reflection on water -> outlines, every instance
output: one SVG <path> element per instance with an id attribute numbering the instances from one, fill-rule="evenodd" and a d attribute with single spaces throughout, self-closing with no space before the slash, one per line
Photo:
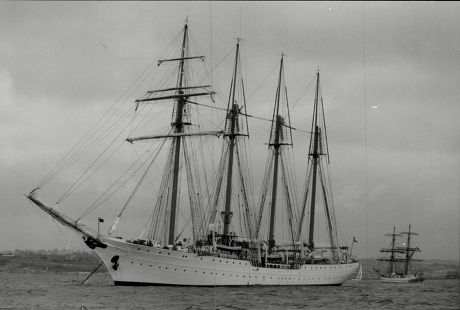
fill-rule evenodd
<path id="1" fill-rule="evenodd" d="M 375 280 L 350 281 L 339 287 L 317 287 L 313 286 L 295 287 L 176 287 L 166 286 L 132 287 L 114 286 L 106 273 L 95 274 L 83 285 L 79 284 L 87 276 L 83 274 L 24 273 L 0 272 L 0 309 L 75 309 L 87 310 L 98 309 L 266 309 L 402 309 L 458 309 L 460 284 L 458 280 L 430 280 L 420 283 L 388 284 Z"/>

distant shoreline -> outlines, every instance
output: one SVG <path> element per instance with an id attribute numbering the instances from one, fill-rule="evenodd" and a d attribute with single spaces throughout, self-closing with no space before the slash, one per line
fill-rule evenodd
<path id="1" fill-rule="evenodd" d="M 12 256 L 0 256 L 0 270 L 6 271 L 23 272 L 40 272 L 71 273 L 90 272 L 101 262 L 95 255 L 88 251 L 76 251 L 70 252 L 54 250 L 49 251 L 43 250 L 37 251 L 23 250 L 15 250 Z M 103 267 L 98 270 L 100 272 L 105 270 Z"/>

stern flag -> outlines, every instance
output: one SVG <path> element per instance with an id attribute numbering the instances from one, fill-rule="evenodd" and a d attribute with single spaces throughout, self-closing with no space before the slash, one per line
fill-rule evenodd
<path id="1" fill-rule="evenodd" d="M 98 218 L 98 222 L 103 223 L 104 221 L 104 219 L 100 218 Z"/>

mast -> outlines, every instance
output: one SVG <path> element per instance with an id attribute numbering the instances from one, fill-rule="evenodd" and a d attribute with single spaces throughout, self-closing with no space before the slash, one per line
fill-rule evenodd
<path id="1" fill-rule="evenodd" d="M 286 162 L 285 156 L 284 147 L 289 145 L 292 146 L 292 135 L 289 111 L 289 107 L 286 83 L 284 73 L 284 54 L 281 54 L 280 66 L 276 90 L 268 144 L 269 156 L 269 160 L 267 161 L 266 170 L 262 184 L 261 196 L 259 202 L 259 208 L 255 223 L 257 239 L 261 229 L 262 217 L 268 212 L 268 217 L 267 237 L 268 243 L 267 252 L 271 254 L 275 245 L 275 227 L 277 209 L 281 208 L 277 205 L 279 195 L 283 194 L 283 203 L 286 209 L 287 220 L 293 245 L 297 236 L 294 228 L 296 219 L 293 213 L 292 193 L 290 189 L 292 172 L 289 166 Z M 268 211 L 265 211 L 266 199 L 271 187 L 271 203 Z"/>
<path id="2" fill-rule="evenodd" d="M 171 202 L 169 226 L 168 244 L 174 244 L 175 238 L 175 226 L 177 209 L 178 191 L 178 183 L 180 160 L 181 136 L 179 135 L 173 138 L 175 147 L 174 151 L 173 172 L 173 178 Z M 184 59 L 187 48 L 188 39 L 187 41 L 188 24 L 186 23 L 184 27 L 183 41 L 182 42 L 181 57 L 179 60 L 179 68 L 177 84 L 178 91 L 176 91 L 179 96 L 185 94 L 182 88 L 184 84 Z M 175 109 L 176 115 L 174 122 L 171 124 L 174 128 L 174 133 L 183 133 L 183 123 L 182 119 L 184 107 L 186 103 L 186 97 L 178 96 Z"/>
<path id="3" fill-rule="evenodd" d="M 395 272 L 395 243 L 396 237 L 395 228 L 394 226 L 392 237 L 391 253 L 390 262 L 390 274 L 396 273 Z"/>
<path id="4" fill-rule="evenodd" d="M 409 223 L 409 230 L 407 234 L 406 254 L 405 269 L 405 274 L 408 274 L 409 264 L 409 263 L 411 256 L 409 254 L 410 248 L 411 230 L 411 226 Z"/>
<path id="5" fill-rule="evenodd" d="M 154 239 L 161 238 L 166 244 L 174 244 L 176 231 L 176 221 L 179 197 L 180 171 L 183 164 L 181 161 L 181 152 L 183 153 L 185 165 L 187 173 L 188 191 L 188 196 L 192 207 L 196 192 L 193 188 L 193 176 L 190 171 L 190 161 L 187 155 L 185 142 L 187 137 L 194 137 L 212 135 L 221 135 L 223 131 L 213 131 L 191 132 L 185 128 L 191 125 L 191 113 L 189 107 L 189 103 L 197 103 L 189 100 L 190 97 L 212 96 L 215 92 L 208 89 L 211 85 L 189 85 L 188 67 L 187 65 L 189 61 L 199 60 L 204 61 L 205 56 L 189 56 L 189 36 L 188 21 L 186 21 L 183 30 L 183 35 L 181 39 L 181 50 L 180 57 L 158 60 L 158 66 L 167 62 L 177 62 L 178 71 L 175 86 L 166 88 L 148 91 L 144 97 L 136 100 L 136 110 L 140 104 L 147 104 L 155 101 L 170 100 L 174 104 L 172 113 L 171 122 L 172 132 L 167 134 L 138 136 L 125 139 L 130 143 L 143 140 L 162 139 L 167 138 L 172 140 L 169 151 L 168 162 L 164 169 L 160 190 L 156 204 L 155 209 L 156 214 L 163 214 L 168 219 L 163 222 L 152 220 L 149 233 L 149 237 Z M 191 226 L 195 227 L 194 222 Z"/>
<path id="6" fill-rule="evenodd" d="M 318 149 L 319 139 L 320 132 L 318 124 L 318 108 L 319 86 L 319 70 L 317 73 L 317 79 L 315 95 L 314 106 L 314 117 L 312 126 L 314 126 L 313 134 L 313 151 L 309 154 L 312 158 L 312 187 L 311 194 L 312 196 L 311 201 L 310 214 L 309 237 L 309 246 L 311 249 L 314 248 L 314 234 L 315 210 L 316 196 L 317 170 L 319 155 Z"/>
<path id="7" fill-rule="evenodd" d="M 239 107 L 235 100 L 235 94 L 237 83 L 238 62 L 239 56 L 239 43 L 240 39 L 237 40 L 234 69 L 232 78 L 231 93 L 229 100 L 227 109 L 228 111 L 225 128 L 229 127 L 229 131 L 224 136 L 228 137 L 229 151 L 226 189 L 225 210 L 220 213 L 224 223 L 223 235 L 227 236 L 229 232 L 229 229 L 233 213 L 231 209 L 232 182 L 234 149 L 235 145 L 235 140 L 238 133 L 238 121 Z"/>
<path id="8" fill-rule="evenodd" d="M 420 250 L 418 247 L 412 248 L 411 245 L 411 236 L 414 235 L 418 235 L 417 233 L 413 232 L 411 232 L 411 226 L 409 223 L 409 231 L 407 232 L 403 232 L 400 234 L 407 234 L 407 242 L 405 250 L 405 263 L 404 270 L 405 274 L 408 274 L 409 273 L 409 269 L 410 261 L 412 260 L 412 256 L 416 253 L 414 252 L 420 252 Z"/>
<path id="9" fill-rule="evenodd" d="M 279 107 L 283 67 L 283 54 L 281 58 L 278 83 L 275 102 L 275 106 L 276 114 L 274 110 L 274 113 L 272 123 L 275 122 L 275 130 L 273 136 L 273 125 L 272 128 L 270 140 L 271 142 L 273 138 L 273 143 L 269 145 L 273 148 L 274 163 L 273 180 L 272 194 L 271 205 L 268 242 L 268 250 L 270 254 L 275 244 L 274 233 L 275 224 L 276 202 L 277 194 L 278 172 L 279 153 L 280 143 L 281 127 L 283 123 L 283 118 L 279 114 Z"/>

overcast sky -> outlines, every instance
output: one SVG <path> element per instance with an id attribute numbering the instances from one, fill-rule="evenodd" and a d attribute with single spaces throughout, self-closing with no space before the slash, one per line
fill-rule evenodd
<path id="1" fill-rule="evenodd" d="M 214 67 L 233 46 L 237 37 L 243 38 L 247 80 L 247 95 L 257 94 L 248 103 L 248 112 L 269 118 L 275 91 L 270 84 L 257 88 L 263 79 L 276 71 L 281 53 L 286 53 L 286 76 L 291 106 L 295 106 L 294 127 L 309 128 L 313 98 L 311 89 L 303 93 L 319 67 L 322 73 L 337 220 L 344 239 L 359 238 L 354 253 L 361 257 L 377 257 L 379 248 L 385 245 L 384 234 L 391 231 L 393 226 L 402 231 L 410 223 L 420 235 L 418 239 L 424 258 L 459 259 L 460 227 L 460 39 L 460 2 L 400 2 L 384 3 L 362 2 L 230 2 L 1 2 L 0 7 L 0 154 L 0 249 L 83 248 L 80 241 L 38 209 L 27 204 L 25 196 L 100 116 L 162 52 L 183 26 L 187 15 L 193 39 Z M 214 78 L 225 99 L 230 73 L 224 79 Z"/>

